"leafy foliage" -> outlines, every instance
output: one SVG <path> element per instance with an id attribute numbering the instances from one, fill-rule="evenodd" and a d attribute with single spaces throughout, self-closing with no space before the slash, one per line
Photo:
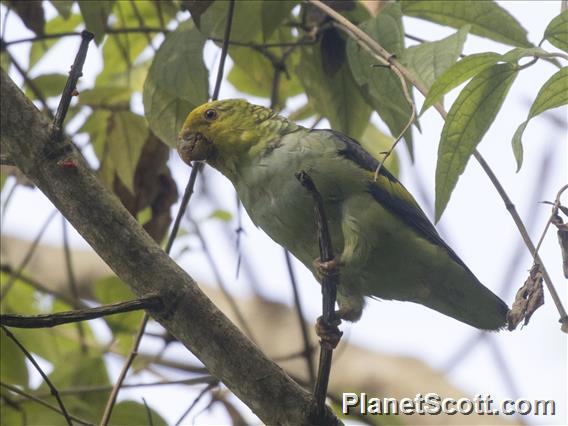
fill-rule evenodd
<path id="1" fill-rule="evenodd" d="M 227 1 L 164 0 L 120 1 L 55 0 L 50 2 L 59 15 L 45 22 L 44 2 L 5 1 L 25 26 L 39 36 L 31 45 L 26 71 L 30 78 L 23 88 L 31 100 L 37 100 L 31 84 L 46 98 L 59 97 L 68 76 L 54 72 L 39 73 L 38 65 L 60 41 L 59 37 L 40 37 L 86 29 L 93 32 L 104 63 L 93 85 L 82 82 L 68 117 L 78 121 L 78 133 L 86 137 L 85 155 L 101 179 L 156 241 L 163 242 L 171 221 L 171 208 L 179 195 L 167 161 L 188 112 L 210 98 L 210 75 L 214 73 L 227 21 Z M 411 82 L 402 83 L 386 61 L 377 59 L 315 7 L 301 1 L 237 1 L 235 6 L 226 79 L 239 93 L 256 97 L 259 103 L 270 104 L 295 121 L 326 118 L 330 126 L 359 140 L 364 148 L 381 161 L 412 116 L 412 106 L 404 93 L 406 87 L 412 100 L 415 96 Z M 529 43 L 526 29 L 496 2 L 405 1 L 381 3 L 378 11 L 369 12 L 361 2 L 326 2 L 392 54 L 407 70 L 413 82 L 428 90 L 420 113 L 441 102 L 444 96 L 466 82 L 448 112 L 440 139 L 436 172 L 436 220 L 440 218 L 471 156 L 498 115 L 516 76 L 531 64 L 527 58 L 556 64 L 566 57 Z M 51 365 L 50 377 L 60 389 L 82 386 L 108 386 L 110 382 L 100 339 L 86 322 L 80 329 L 75 323 L 43 331 L 18 330 L 14 333 L 30 352 Z M 511 140 L 519 170 L 523 160 L 522 135 L 529 121 L 541 113 L 568 104 L 568 68 L 562 67 L 547 79 L 543 77 L 541 90 Z M 69 310 L 75 307 L 44 293 L 23 280 L 15 280 L 1 303 L 2 312 L 33 314 Z M 22 352 L 2 334 L 0 379 L 33 394 L 46 393 L 46 385 L 30 390 L 30 371 Z M 106 318 L 104 322 L 113 335 L 112 350 L 123 356 L 129 353 L 142 313 L 138 312 Z M 93 422 L 99 422 L 109 391 L 65 395 L 66 406 L 74 414 Z M 414 17 L 457 30 L 446 38 L 407 46 L 404 17 Z M 3 405 L 3 424 L 62 424 L 61 416 L 41 406 L 27 404 L 22 411 Z M 113 275 L 91 284 L 90 303 L 105 304 L 134 298 L 126 285 Z M 135 401 L 122 401 L 114 407 L 113 424 L 149 424 L 147 408 Z M 556 48 L 568 53 L 568 12 L 564 11 L 550 22 L 541 38 Z M 483 52 L 463 55 L 463 47 L 469 33 L 514 47 L 507 53 Z M 234 218 L 231 212 L 215 209 L 209 217 L 228 223 Z M 396 150 L 384 164 L 396 175 L 400 167 Z M 0 55 L 2 69 L 14 68 L 5 50 Z M 411 127 L 403 136 L 412 156 L 413 131 Z M 153 424 L 166 423 L 149 407 Z M 10 277 L 1 275 L 3 290 Z M 13 395 L 2 388 L 2 395 Z"/>

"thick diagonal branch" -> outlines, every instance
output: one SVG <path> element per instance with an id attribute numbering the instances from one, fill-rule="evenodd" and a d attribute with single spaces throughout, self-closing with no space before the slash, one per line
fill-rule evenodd
<path id="1" fill-rule="evenodd" d="M 0 140 L 2 147 L 14 160 L 17 165 L 44 193 L 112 269 L 140 297 L 156 293 L 163 301 L 163 309 L 150 311 L 153 317 L 158 321 L 206 365 L 210 373 L 221 380 L 267 424 L 311 424 L 317 412 L 315 400 L 263 354 L 210 302 L 197 286 L 194 280 L 175 264 L 119 202 L 100 182 L 86 165 L 69 140 L 61 141 L 67 148 L 47 157 L 45 148 L 50 144 L 49 123 L 4 72 L 0 71 L 2 94 L 0 98 Z M 58 164 L 62 156 L 73 158 L 77 168 L 67 168 Z M 337 418 L 328 410 L 328 424 L 338 423 Z"/>

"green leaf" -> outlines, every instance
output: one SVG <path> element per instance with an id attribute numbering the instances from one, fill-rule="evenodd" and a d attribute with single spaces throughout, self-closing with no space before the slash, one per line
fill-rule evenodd
<path id="1" fill-rule="evenodd" d="M 22 386 L 27 389 L 29 381 L 25 355 L 19 347 L 15 344 L 13 340 L 6 336 L 6 333 L 2 330 L 0 333 L 0 378 L 3 382 Z"/>
<path id="2" fill-rule="evenodd" d="M 547 27 L 544 33 L 544 38 L 548 40 L 551 44 L 560 49 L 568 53 L 568 10 L 565 10 L 551 21 Z"/>
<path id="3" fill-rule="evenodd" d="M 106 37 L 103 48 L 104 68 L 97 78 L 96 87 L 104 86 L 109 87 L 129 87 L 133 90 L 138 90 L 140 77 L 136 75 L 141 71 L 145 79 L 147 72 L 146 61 L 141 63 L 139 59 L 141 53 L 148 48 L 156 33 L 125 33 L 123 34 L 110 34 Z M 120 1 L 115 4 L 116 12 L 113 16 L 116 22 L 112 23 L 112 28 L 125 28 L 140 27 L 140 18 L 146 27 L 162 27 L 161 15 L 165 24 L 175 15 L 171 2 L 159 1 L 137 0 L 135 1 Z"/>
<path id="4" fill-rule="evenodd" d="M 550 53 L 539 47 L 533 47 L 531 48 L 515 48 L 506 53 L 502 57 L 502 61 L 514 63 L 525 57 L 531 57 L 550 58 Z"/>
<path id="5" fill-rule="evenodd" d="M 458 29 L 467 24 L 471 24 L 471 33 L 503 43 L 515 46 L 529 47 L 533 45 L 527 40 L 527 32 L 514 17 L 496 3 L 491 1 L 449 1 L 433 0 L 427 1 L 410 0 L 401 2 L 402 11 L 405 15 L 420 18 Z"/>
<path id="6" fill-rule="evenodd" d="M 298 4 L 298 1 L 281 0 L 274 2 L 262 2 L 262 18 L 261 22 L 262 34 L 265 41 L 269 40 L 274 32 L 282 23 L 287 17 L 289 17 L 294 6 Z"/>
<path id="7" fill-rule="evenodd" d="M 197 106 L 207 101 L 208 97 L 208 73 L 203 61 L 203 46 L 205 41 L 203 37 L 195 28 L 189 20 L 167 36 L 154 58 L 144 85 L 143 98 L 146 117 L 153 132 L 164 142 L 170 146 L 175 146 L 179 130 L 188 113 Z"/>
<path id="8" fill-rule="evenodd" d="M 139 159 L 145 142 L 149 135 L 149 130 L 143 117 L 128 111 L 120 111 L 110 116 L 108 123 L 108 137 L 107 141 L 110 157 L 115 167 L 116 174 L 130 191 L 134 193 L 134 176 Z"/>
<path id="9" fill-rule="evenodd" d="M 72 8 L 74 1 L 72 0 L 51 0 L 51 3 L 58 13 L 60 15 L 65 19 L 69 19 L 71 15 Z"/>
<path id="10" fill-rule="evenodd" d="M 448 92 L 482 71 L 498 62 L 501 58 L 501 55 L 491 52 L 486 53 L 472 54 L 462 59 L 450 67 L 440 76 L 435 80 L 424 101 L 420 114 L 436 103 Z"/>
<path id="11" fill-rule="evenodd" d="M 63 389 L 73 387 L 106 386 L 110 384 L 108 374 L 103 355 L 90 348 L 88 355 L 78 350 L 61 357 L 54 362 L 54 369 L 49 375 L 50 379 L 58 389 Z M 67 409 L 73 414 L 90 421 L 100 421 L 103 412 L 110 392 L 86 392 L 79 395 L 66 395 L 62 397 Z M 29 424 L 54 424 L 34 416 L 33 420 L 29 420 Z M 42 392 L 50 390 L 44 382 L 38 389 Z M 60 424 L 60 420 L 55 424 Z"/>
<path id="12" fill-rule="evenodd" d="M 235 4 L 231 30 L 231 41 L 236 42 L 262 42 L 263 32 L 263 23 L 262 19 L 263 15 L 264 2 L 260 1 L 236 1 Z M 215 1 L 200 17 L 200 24 L 199 31 L 206 37 L 222 40 L 224 36 L 229 2 L 223 1 Z"/>
<path id="13" fill-rule="evenodd" d="M 124 426 L 138 426 L 143 425 L 166 426 L 167 424 L 165 420 L 153 409 L 149 408 L 150 414 L 144 405 L 133 401 L 123 401 L 115 405 L 112 414 L 111 423 L 114 424 Z M 151 415 L 151 421 L 149 418 Z"/>
<path id="14" fill-rule="evenodd" d="M 31 79 L 32 84 L 40 91 L 44 98 L 47 98 L 56 96 L 60 96 L 66 84 L 67 76 L 60 74 L 45 74 Z M 36 100 L 37 98 L 34 93 L 30 88 L 28 84 L 26 84 L 25 94 L 32 100 Z"/>
<path id="15" fill-rule="evenodd" d="M 114 0 L 100 0 L 96 1 L 88 0 L 77 0 L 87 30 L 93 33 L 95 37 L 94 40 L 96 44 L 100 43 L 104 37 L 107 26 L 107 22 L 113 8 Z"/>
<path id="16" fill-rule="evenodd" d="M 450 36 L 438 41 L 422 43 L 416 46 L 410 47 L 403 51 L 401 62 L 407 66 L 414 74 L 419 82 L 428 89 L 432 86 L 433 82 L 451 66 L 455 63 L 461 52 L 468 33 L 470 29 L 470 25 L 466 25 L 457 32 Z"/>
<path id="17" fill-rule="evenodd" d="M 348 65 L 345 61 L 333 76 L 326 75 L 323 69 L 321 55 L 317 46 L 310 46 L 302 49 L 301 61 L 297 71 L 310 103 L 313 104 L 315 110 L 329 120 L 332 127 L 358 140 L 367 125 L 371 110 L 358 92 L 356 83 L 349 69 Z"/>
<path id="18" fill-rule="evenodd" d="M 440 218 L 449 200 L 451 194 L 471 155 L 492 123 L 500 109 L 509 90 L 518 72 L 518 67 L 509 63 L 493 65 L 474 77 L 461 92 L 449 111 L 442 133 L 438 151 L 438 158 L 436 172 L 436 191 L 435 212 L 436 222 Z"/>
<path id="19" fill-rule="evenodd" d="M 125 355 L 130 351 L 133 341 L 143 315 L 142 311 L 132 312 L 105 317 L 105 320 L 113 332 L 119 351 Z M 128 287 L 117 276 L 109 276 L 97 280 L 94 284 L 94 296 L 103 304 L 107 304 L 126 301 L 136 299 L 136 297 Z"/>
<path id="20" fill-rule="evenodd" d="M 45 24 L 45 33 L 50 34 L 62 32 L 74 31 L 82 21 L 81 15 L 77 14 L 73 14 L 67 20 L 61 16 L 56 16 Z M 39 41 L 32 43 L 29 55 L 29 71 L 31 71 L 39 61 L 44 57 L 48 50 L 61 40 L 59 39 L 47 39 L 45 40 Z"/>
<path id="21" fill-rule="evenodd" d="M 203 13 L 210 7 L 214 0 L 180 0 L 180 10 L 188 10 L 197 28 L 200 28 L 200 18 Z"/>
<path id="22" fill-rule="evenodd" d="M 378 61 L 357 45 L 355 41 L 349 39 L 347 43 L 347 54 L 349 65 L 362 95 L 387 125 L 393 136 L 398 137 L 411 117 L 412 109 L 404 95 L 400 80 L 391 70 L 385 67 L 377 67 Z M 402 26 L 402 18 L 398 4 L 388 4 L 378 16 L 363 23 L 360 28 L 376 40 L 380 40 L 383 47 L 398 57 L 402 54 L 404 32 Z M 411 153 L 412 139 L 412 134 L 409 130 L 404 136 Z"/>
<path id="23" fill-rule="evenodd" d="M 380 162 L 384 159 L 385 153 L 389 151 L 394 142 L 394 138 L 384 133 L 371 123 L 369 123 L 360 140 L 360 143 L 367 152 Z M 384 163 L 384 165 L 393 175 L 398 176 L 399 170 L 399 160 L 395 150 L 394 150 Z"/>
<path id="24" fill-rule="evenodd" d="M 228 51 L 234 64 L 227 77 L 228 81 L 239 91 L 256 96 L 270 98 L 272 93 L 275 69 L 271 61 L 264 55 L 250 48 L 234 46 Z M 291 73 L 281 72 L 278 96 L 278 103 L 274 108 L 279 109 L 284 106 L 287 98 L 303 92 L 297 73 Z M 294 40 L 289 28 L 284 28 L 279 30 L 267 41 L 271 43 L 282 42 L 290 42 Z M 286 69 L 293 70 L 298 66 L 301 52 L 297 49 L 286 58 Z M 270 51 L 280 58 L 284 49 L 274 49 Z"/>
<path id="25" fill-rule="evenodd" d="M 209 216 L 209 218 L 213 218 L 218 219 L 225 222 L 228 222 L 232 220 L 232 215 L 229 211 L 217 209 L 218 210 L 213 211 Z"/>
<path id="26" fill-rule="evenodd" d="M 16 12 L 26 27 L 38 35 L 43 35 L 45 28 L 45 18 L 43 6 L 41 1 L 37 1 L 5 0 L 10 9 Z"/>
<path id="27" fill-rule="evenodd" d="M 308 102 L 306 104 L 288 114 L 288 116 L 289 120 L 294 121 L 300 121 L 305 120 L 315 115 L 317 113 L 314 109 L 313 105 Z"/>
<path id="28" fill-rule="evenodd" d="M 568 67 L 564 67 L 548 79 L 539 91 L 532 105 L 527 118 L 524 122 L 520 124 L 515 133 L 512 140 L 513 151 L 517 164 L 517 172 L 520 170 L 523 160 L 522 136 L 529 121 L 534 117 L 548 110 L 568 104 Z"/>
<path id="29" fill-rule="evenodd" d="M 157 52 L 151 66 L 148 78 L 152 78 L 163 91 L 196 105 L 205 102 L 208 97 L 208 73 L 203 61 L 203 54 L 204 38 L 188 20 L 167 36 Z"/>
<path id="30" fill-rule="evenodd" d="M 120 106 L 124 106 L 126 110 L 130 108 L 131 89 L 123 87 L 98 87 L 95 89 L 89 89 L 81 91 L 79 95 L 79 102 L 83 105 L 89 106 L 95 109 L 98 108 L 106 108 L 113 109 Z"/>
<path id="31" fill-rule="evenodd" d="M 166 92 L 158 87 L 149 75 L 145 82 L 143 99 L 144 103 L 145 116 L 152 131 L 165 143 L 171 147 L 176 147 L 177 136 L 188 114 L 198 105 L 190 103 Z"/>

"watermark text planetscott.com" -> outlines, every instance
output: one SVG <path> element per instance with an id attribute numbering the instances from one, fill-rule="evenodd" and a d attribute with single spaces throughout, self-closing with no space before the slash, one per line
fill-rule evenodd
<path id="1" fill-rule="evenodd" d="M 458 414 L 469 415 L 473 414 L 482 415 L 511 415 L 515 414 L 524 415 L 542 415 L 553 416 L 556 412 L 556 402 L 552 400 L 532 400 L 520 398 L 515 400 L 506 399 L 498 403 L 489 395 L 478 394 L 473 398 L 443 398 L 434 393 L 418 394 L 413 398 L 403 398 L 399 399 L 385 397 L 381 398 L 375 397 L 370 397 L 365 393 L 343 393 L 342 404 L 342 414 L 348 414 L 357 411 L 362 415 L 385 414 L 421 415 Z"/>

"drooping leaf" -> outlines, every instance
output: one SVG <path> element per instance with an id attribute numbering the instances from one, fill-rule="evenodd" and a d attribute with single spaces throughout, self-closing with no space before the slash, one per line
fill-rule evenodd
<path id="1" fill-rule="evenodd" d="M 28 0 L 24 1 L 12 0 L 7 0 L 6 2 L 12 10 L 16 12 L 26 27 L 38 35 L 43 35 L 45 28 L 45 19 L 44 10 L 42 5 L 42 1 L 36 0 Z"/>
<path id="2" fill-rule="evenodd" d="M 300 121 L 305 120 L 315 115 L 317 113 L 314 109 L 313 105 L 308 102 L 307 103 L 300 107 L 289 114 L 288 115 L 289 120 L 294 121 Z"/>
<path id="3" fill-rule="evenodd" d="M 61 32 L 66 32 L 75 30 L 82 21 L 81 15 L 77 14 L 72 14 L 67 20 L 61 16 L 57 16 L 47 22 L 45 26 L 45 34 L 51 34 Z M 56 44 L 61 39 L 47 39 L 32 43 L 29 55 L 29 70 L 31 71 L 38 62 L 44 57 L 48 50 Z"/>
<path id="4" fill-rule="evenodd" d="M 180 10 L 188 10 L 197 28 L 200 28 L 200 18 L 203 13 L 210 7 L 214 0 L 180 0 Z"/>
<path id="5" fill-rule="evenodd" d="M 149 131 L 144 118 L 129 111 L 120 111 L 110 116 L 108 123 L 108 127 L 107 142 L 109 155 L 115 167 L 116 174 L 132 193 L 134 189 L 134 174 L 145 142 L 149 135 Z"/>
<path id="6" fill-rule="evenodd" d="M 544 38 L 548 40 L 551 44 L 560 49 L 568 53 L 568 10 L 565 10 L 551 21 L 547 27 L 544 33 Z"/>
<path id="7" fill-rule="evenodd" d="M 94 40 L 97 45 L 103 40 L 107 26 L 107 23 L 109 16 L 112 12 L 114 0 L 100 0 L 96 1 L 86 0 L 77 0 L 87 30 L 93 33 L 95 37 Z"/>
<path id="8" fill-rule="evenodd" d="M 420 114 L 436 103 L 448 92 L 482 71 L 498 62 L 502 56 L 498 54 L 491 52 L 475 54 L 467 56 L 456 63 L 449 68 L 440 76 L 434 81 L 423 104 Z"/>
<path id="9" fill-rule="evenodd" d="M 525 57 L 532 57 L 549 58 L 550 56 L 549 52 L 548 52 L 543 49 L 539 47 L 533 47 L 529 48 L 515 48 L 506 53 L 502 55 L 502 60 L 508 62 L 517 62 L 521 59 Z"/>
<path id="10" fill-rule="evenodd" d="M 405 49 L 401 58 L 401 62 L 411 70 L 417 78 L 420 83 L 429 90 L 435 80 L 447 70 L 451 66 L 455 63 L 462 51 L 463 46 L 471 25 L 466 25 L 457 32 L 450 36 L 438 41 L 422 43 Z"/>
<path id="11" fill-rule="evenodd" d="M 461 92 L 449 111 L 442 133 L 438 151 L 438 157 L 436 171 L 436 190 L 435 213 L 436 221 L 440 218 L 449 200 L 451 194 L 470 157 L 497 115 L 512 84 L 518 72 L 518 67 L 509 63 L 492 65 L 474 77 Z"/>
<path id="12" fill-rule="evenodd" d="M 378 114 L 388 127 L 394 137 L 398 137 L 411 118 L 412 108 L 405 96 L 399 78 L 390 69 L 380 66 L 379 61 L 360 48 L 353 39 L 349 39 L 347 43 L 347 55 L 350 68 L 362 94 L 368 103 Z M 388 4 L 378 16 L 365 22 L 359 27 L 374 39 L 379 41 L 384 48 L 391 53 L 400 57 L 402 53 L 404 32 L 402 26 L 402 19 L 399 4 Z M 406 131 L 405 140 L 412 153 L 412 131 Z"/>
<path id="13" fill-rule="evenodd" d="M 343 64 L 333 77 L 327 75 L 324 71 L 320 52 L 316 45 L 302 49 L 301 61 L 297 72 L 310 102 L 318 112 L 329 120 L 332 127 L 354 138 L 359 138 L 367 125 L 371 111 L 361 95 L 347 63 Z"/>
<path id="14" fill-rule="evenodd" d="M 65 86 L 68 77 L 62 74 L 57 74 L 44 74 L 31 79 L 31 83 L 38 89 L 44 98 L 47 98 L 55 96 L 60 96 Z M 31 90 L 29 85 L 26 84 L 25 94 L 32 100 L 36 100 L 37 98 L 36 94 Z"/>
<path id="15" fill-rule="evenodd" d="M 68 19 L 71 15 L 72 8 L 74 1 L 72 0 L 51 0 L 51 4 L 64 19 Z"/>
<path id="16" fill-rule="evenodd" d="M 539 91 L 532 105 L 527 118 L 524 122 L 520 124 L 515 133 L 512 140 L 513 151 L 517 164 L 517 172 L 521 168 L 523 160 L 522 136 L 529 121 L 534 117 L 548 110 L 568 104 L 568 67 L 564 67 L 548 79 Z"/>
<path id="17" fill-rule="evenodd" d="M 495 2 L 489 1 L 454 1 L 432 0 L 427 1 L 409 0 L 400 3 L 404 15 L 420 18 L 458 29 L 467 24 L 471 24 L 471 33 L 503 43 L 515 46 L 529 47 L 533 45 L 527 40 L 527 32 L 513 16 Z"/>
<path id="18" fill-rule="evenodd" d="M 208 73 L 202 58 L 204 41 L 203 37 L 195 28 L 189 20 L 167 36 L 154 58 L 144 85 L 143 98 L 146 117 L 153 132 L 168 145 L 175 146 L 178 132 L 188 113 L 195 107 L 205 102 L 208 97 Z"/>

